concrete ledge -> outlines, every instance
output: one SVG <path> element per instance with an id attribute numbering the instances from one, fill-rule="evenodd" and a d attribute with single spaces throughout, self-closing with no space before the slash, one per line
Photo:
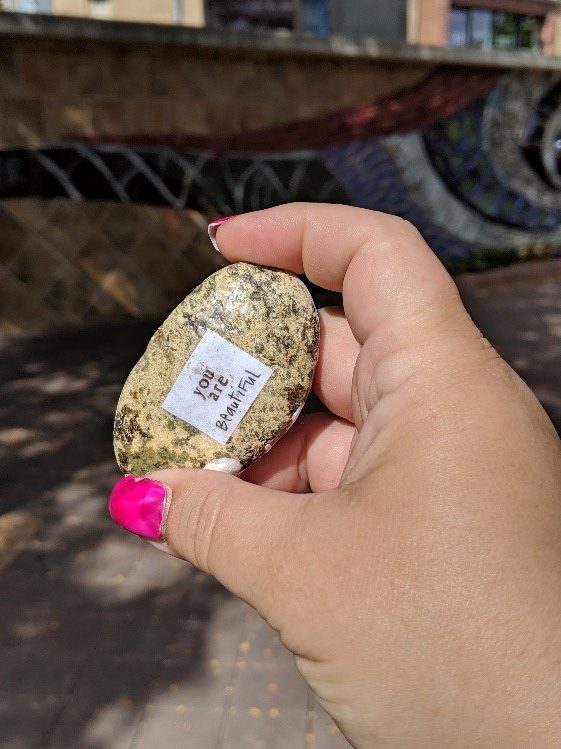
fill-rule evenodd
<path id="1" fill-rule="evenodd" d="M 533 286 L 538 284 L 555 283 L 561 281 L 561 258 L 553 259 L 522 262 L 514 265 L 482 272 L 465 273 L 456 277 L 455 281 L 462 294 L 466 294 L 478 292 L 492 292 L 508 290 L 515 287 L 528 285 Z"/>
<path id="2" fill-rule="evenodd" d="M 528 52 L 482 52 L 478 50 L 462 50 L 402 44 L 382 43 L 373 38 L 357 40 L 339 36 L 324 38 L 301 34 L 261 31 L 245 32 L 219 31 L 212 29 L 197 29 L 180 26 L 107 21 L 46 15 L 0 12 L 0 38 L 12 36 L 33 38 L 48 38 L 61 40 L 118 42 L 139 45 L 166 45 L 237 51 L 259 54 L 265 53 L 283 56 L 303 56 L 344 60 L 360 60 L 385 61 L 394 63 L 463 66 L 508 70 L 527 69 L 539 71 L 561 71 L 561 57 L 548 57 Z"/>

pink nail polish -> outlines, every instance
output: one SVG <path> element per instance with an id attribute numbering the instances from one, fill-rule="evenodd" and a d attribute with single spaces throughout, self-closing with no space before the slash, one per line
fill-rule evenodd
<path id="1" fill-rule="evenodd" d="M 231 216 L 220 218 L 210 223 L 208 227 L 208 233 L 211 241 L 214 247 L 219 253 L 221 252 L 217 243 L 216 238 L 217 231 L 220 226 L 234 218 L 236 216 Z"/>
<path id="2" fill-rule="evenodd" d="M 128 531 L 150 540 L 155 541 L 162 539 L 162 530 L 168 497 L 168 489 L 161 483 L 148 478 L 137 478 L 133 476 L 125 476 L 114 487 L 109 498 L 109 512 L 112 519 Z"/>

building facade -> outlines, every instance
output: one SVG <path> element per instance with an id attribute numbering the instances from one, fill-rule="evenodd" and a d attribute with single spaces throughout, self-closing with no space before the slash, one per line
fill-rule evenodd
<path id="1" fill-rule="evenodd" d="M 557 45 L 558 25 L 561 14 L 561 5 L 558 0 L 206 0 L 204 11 L 207 25 L 241 29 L 254 28 L 281 28 L 325 35 L 332 33 L 355 37 L 371 36 L 384 41 L 404 41 L 435 46 L 469 47 L 487 50 L 494 49 L 511 51 L 519 49 L 550 54 L 561 51 Z"/>
<path id="2" fill-rule="evenodd" d="M 340 34 L 352 37 L 372 36 L 382 41 L 400 41 L 435 46 L 468 47 L 486 50 L 494 49 L 511 51 L 518 49 L 547 54 L 561 54 L 561 0 L 3 0 L 5 9 L 10 10 L 128 21 L 134 21 L 245 30 L 256 28 L 281 29 L 322 35 Z"/>
<path id="3" fill-rule="evenodd" d="M 15 11 L 25 13 L 41 13 L 108 20 L 170 24 L 178 23 L 190 26 L 201 27 L 205 25 L 205 5 L 204 0 L 3 0 L 3 6 L 5 10 Z"/>
<path id="4" fill-rule="evenodd" d="M 406 37 L 407 0 L 324 0 L 206 0 L 205 7 L 206 22 L 209 26 L 230 28 L 241 30 L 252 28 L 278 28 L 315 34 L 325 36 L 331 33 L 336 33 L 352 37 L 373 36 L 385 41 L 396 40 L 403 41 Z"/>
<path id="5" fill-rule="evenodd" d="M 409 0 L 407 16 L 407 38 L 409 42 L 440 46 L 467 47 L 483 49 L 514 50 L 519 49 L 547 54 L 561 54 L 561 6 L 558 0 Z"/>

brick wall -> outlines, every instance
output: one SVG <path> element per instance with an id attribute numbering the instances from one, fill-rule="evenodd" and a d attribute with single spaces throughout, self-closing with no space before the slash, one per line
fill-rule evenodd
<path id="1" fill-rule="evenodd" d="M 216 135 L 237 133 L 328 113 L 338 108 L 373 100 L 421 80 L 430 69 L 430 65 L 407 66 L 389 63 L 370 65 L 350 61 L 308 60 L 237 55 L 206 50 L 104 43 L 33 39 L 3 40 L 0 49 L 0 146 L 6 148 L 75 136 L 176 132 Z"/>
<path id="2" fill-rule="evenodd" d="M 94 41 L 4 37 L 0 49 L 0 148 L 13 148 L 80 136 L 173 132 L 224 135 L 315 116 L 344 106 L 371 100 L 421 80 L 431 67 L 386 63 L 372 64 L 237 53 L 193 48 Z M 219 266 L 220 258 L 211 250 L 206 234 L 207 217 L 192 211 L 177 211 L 140 206 L 26 199 L 0 202 L 0 330 L 14 332 L 138 316 L 162 317 L 197 283 Z"/>
<path id="3" fill-rule="evenodd" d="M 221 265 L 220 256 L 210 249 L 206 229 L 207 219 L 194 211 L 176 211 L 149 207 L 82 201 L 23 199 L 0 202 L 0 332 L 15 333 L 57 328 L 67 325 L 89 325 L 101 320 L 120 321 L 133 317 L 163 318 L 192 288 Z"/>

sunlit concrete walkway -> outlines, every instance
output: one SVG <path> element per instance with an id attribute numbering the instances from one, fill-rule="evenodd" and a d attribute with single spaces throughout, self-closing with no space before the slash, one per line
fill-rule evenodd
<path id="1" fill-rule="evenodd" d="M 309 747 L 336 749 L 348 746 L 330 719 L 318 707 L 277 637 L 251 610 L 227 594 L 214 581 L 115 528 L 106 517 L 106 496 L 118 476 L 111 450 L 112 416 L 122 381 L 148 339 L 152 328 L 145 324 L 128 328 L 76 331 L 52 338 L 0 341 L 0 480 L 2 484 L 0 518 L 0 746 L 4 749 L 184 749 L 294 749 Z M 479 276 L 462 282 L 462 293 L 483 331 L 536 391 L 560 430 L 561 424 L 561 265 L 554 262 L 520 271 Z"/>

